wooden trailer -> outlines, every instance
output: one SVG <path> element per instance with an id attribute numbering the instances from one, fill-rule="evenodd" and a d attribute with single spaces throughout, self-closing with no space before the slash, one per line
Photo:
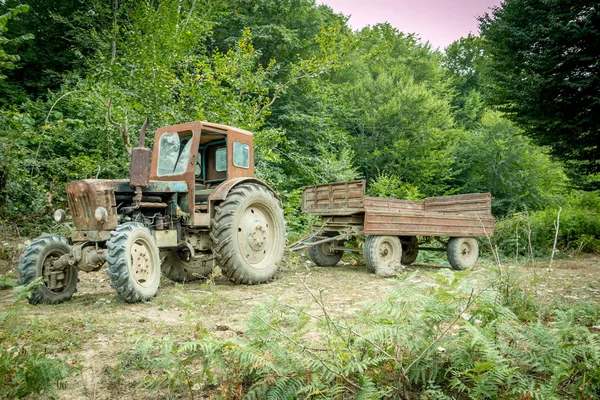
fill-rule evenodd
<path id="1" fill-rule="evenodd" d="M 426 198 L 421 201 L 413 201 L 365 196 L 366 182 L 362 180 L 350 181 L 303 187 L 302 211 L 322 218 L 320 224 L 313 226 L 313 234 L 290 246 L 291 250 L 300 250 L 308 248 L 311 259 L 319 266 L 332 266 L 338 263 L 345 251 L 363 252 L 367 268 L 374 273 L 379 266 L 395 261 L 407 266 L 416 260 L 419 251 L 446 251 L 450 267 L 459 270 L 468 268 L 476 263 L 479 253 L 477 237 L 492 237 L 494 233 L 494 219 L 491 213 L 491 193 L 468 194 Z M 344 247 L 345 240 L 356 237 L 364 241 L 362 248 Z M 444 247 L 433 247 L 434 242 L 440 243 Z"/>

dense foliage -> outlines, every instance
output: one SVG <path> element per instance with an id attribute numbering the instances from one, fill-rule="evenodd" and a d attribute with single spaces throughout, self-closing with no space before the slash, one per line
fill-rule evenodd
<path id="1" fill-rule="evenodd" d="M 580 173 L 600 173 L 599 149 L 597 144 L 600 140 L 600 30 L 600 8 L 596 0 L 505 0 L 502 5 L 481 18 L 481 30 L 486 42 L 487 59 L 489 64 L 486 70 L 488 88 L 485 93 L 493 104 L 501 105 L 508 117 L 518 123 L 541 144 L 550 146 L 554 154 L 561 159 L 571 161 Z"/>
<path id="2" fill-rule="evenodd" d="M 518 118 L 516 126 L 505 118 L 521 115 L 517 108 L 504 115 L 483 102 L 500 95 L 490 69 L 498 59 L 493 35 L 505 16 L 500 8 L 484 20 L 485 39 L 471 35 L 454 43 L 442 53 L 419 40 L 384 23 L 352 32 L 345 17 L 312 0 L 208 1 L 187 0 L 86 2 L 76 0 L 64 2 L 31 1 L 28 8 L 12 0 L 0 3 L 0 105 L 0 217 L 21 227 L 24 234 L 37 234 L 28 222 L 45 218 L 53 208 L 64 205 L 64 183 L 75 179 L 125 177 L 128 165 L 127 149 L 136 144 L 137 130 L 146 116 L 150 117 L 150 128 L 197 119 L 238 126 L 255 132 L 257 175 L 273 186 L 283 200 L 290 231 L 302 231 L 307 220 L 299 213 L 300 187 L 304 185 L 365 177 L 371 194 L 416 199 L 437 195 L 489 191 L 494 195 L 493 213 L 500 217 L 527 210 L 556 209 L 570 197 L 570 186 L 594 182 L 594 175 L 567 178 L 562 164 L 550 157 L 561 140 L 551 140 L 548 147 L 540 147 L 523 135 L 532 128 Z M 593 135 L 578 131 L 593 148 Z M 526 2 L 507 1 L 507 8 Z M 592 114 L 587 114 L 586 124 L 592 127 Z"/>

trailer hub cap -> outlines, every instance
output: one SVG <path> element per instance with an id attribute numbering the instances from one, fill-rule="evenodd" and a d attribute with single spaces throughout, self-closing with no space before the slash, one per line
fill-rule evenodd
<path id="1" fill-rule="evenodd" d="M 391 244 L 387 242 L 383 242 L 380 246 L 379 250 L 379 254 L 380 260 L 384 262 L 389 261 L 388 259 L 390 259 L 393 251 L 392 246 Z"/>

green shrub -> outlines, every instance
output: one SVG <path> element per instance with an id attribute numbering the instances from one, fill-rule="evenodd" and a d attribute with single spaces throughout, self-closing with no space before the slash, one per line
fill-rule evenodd
<path id="1" fill-rule="evenodd" d="M 502 253 L 508 256 L 513 256 L 517 253 L 521 256 L 528 255 L 530 242 L 534 256 L 546 256 L 550 255 L 554 242 L 555 232 L 555 224 L 558 214 L 558 208 L 549 208 L 542 211 L 517 213 L 496 223 L 495 241 Z M 600 195 L 596 193 L 575 193 L 561 210 L 557 244 L 557 249 L 561 251 L 590 252 L 600 252 Z"/>
<path id="2" fill-rule="evenodd" d="M 388 198 L 394 198 L 408 200 L 419 200 L 425 198 L 425 196 L 419 192 L 419 188 L 409 183 L 403 182 L 398 176 L 384 172 L 379 172 L 375 180 L 371 181 L 368 191 L 369 196 Z"/>

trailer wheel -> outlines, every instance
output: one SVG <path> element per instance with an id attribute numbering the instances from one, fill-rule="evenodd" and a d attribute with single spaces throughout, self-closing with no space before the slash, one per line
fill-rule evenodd
<path id="1" fill-rule="evenodd" d="M 449 239 L 447 247 L 447 255 L 449 263 L 454 270 L 464 270 L 470 268 L 477 262 L 479 253 L 478 244 L 477 240 L 473 238 L 460 238 L 454 237 Z"/>
<path id="2" fill-rule="evenodd" d="M 129 223 L 118 226 L 111 234 L 111 238 L 107 243 L 108 253 L 106 259 L 108 263 L 107 273 L 111 280 L 111 287 L 116 290 L 118 297 L 127 302 L 131 303 L 143 301 L 150 301 L 157 293 L 160 281 L 161 270 L 158 248 L 149 230 L 140 223 Z"/>
<path id="3" fill-rule="evenodd" d="M 409 265 L 413 263 L 416 259 L 418 255 L 418 240 L 416 236 L 409 237 L 401 237 L 402 247 L 402 256 L 401 261 L 402 265 Z"/>
<path id="4" fill-rule="evenodd" d="M 78 278 L 78 270 L 72 267 L 67 267 L 61 271 L 52 271 L 52 264 L 61 256 L 70 252 L 71 248 L 65 239 L 54 235 L 49 236 L 45 236 L 35 239 L 26 249 L 20 259 L 20 263 L 18 267 L 19 279 L 19 284 L 24 286 L 29 284 L 39 277 L 42 277 L 42 282 L 34 288 L 28 298 L 29 304 L 57 304 L 71 299 L 76 289 Z"/>
<path id="5" fill-rule="evenodd" d="M 402 255 L 402 246 L 399 238 L 395 236 L 375 236 L 371 235 L 366 238 L 364 246 L 364 255 L 365 263 L 369 272 L 375 273 L 378 268 L 393 262 L 401 263 Z"/>
<path id="6" fill-rule="evenodd" d="M 317 266 L 326 267 L 331 267 L 336 265 L 341 259 L 343 255 L 343 251 L 338 250 L 331 252 L 330 249 L 331 242 L 329 242 L 314 246 L 309 248 L 309 255 L 311 259 Z M 323 235 L 326 237 L 330 237 L 337 236 L 337 232 L 327 232 Z M 312 240 L 314 241 L 320 240 L 316 238 Z"/>
<path id="7" fill-rule="evenodd" d="M 285 225 L 280 204 L 272 192 L 262 185 L 254 183 L 244 183 L 233 188 L 223 202 L 215 208 L 216 212 L 211 224 L 211 238 L 214 245 L 213 249 L 216 259 L 224 274 L 236 283 L 251 284 L 263 283 L 271 279 L 276 272 L 283 258 L 285 246 Z"/>
<path id="8" fill-rule="evenodd" d="M 177 250 L 160 252 L 160 257 L 162 261 L 161 268 L 162 274 L 169 279 L 175 282 L 181 283 L 194 281 L 208 277 L 212 272 L 214 264 L 214 255 L 210 253 L 207 257 L 200 259 L 188 259 L 189 252 Z"/>

